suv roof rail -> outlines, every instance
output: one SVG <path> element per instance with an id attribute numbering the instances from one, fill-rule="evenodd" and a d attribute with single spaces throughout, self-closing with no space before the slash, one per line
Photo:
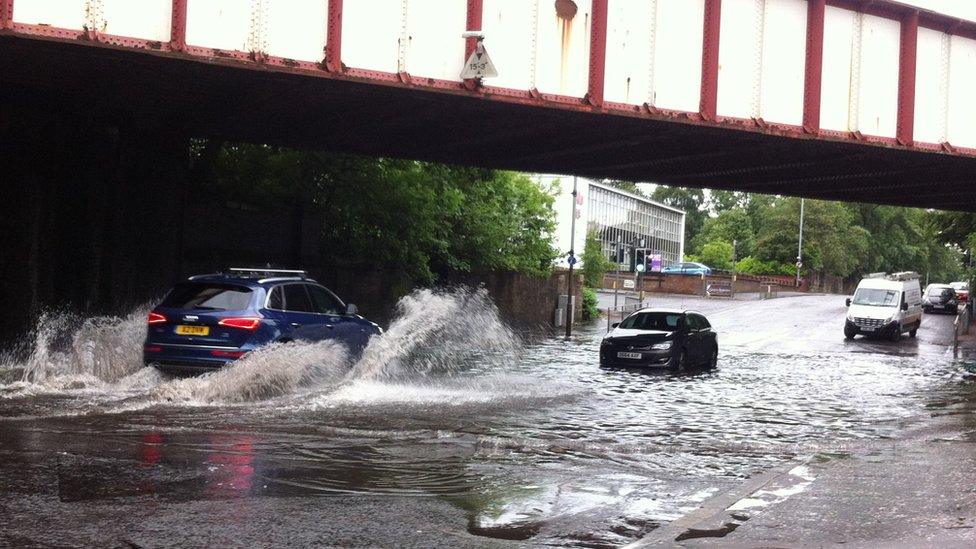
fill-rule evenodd
<path id="1" fill-rule="evenodd" d="M 307 278 L 308 274 L 305 270 L 290 270 L 263 268 L 243 268 L 238 267 L 234 268 L 230 268 L 229 271 L 234 274 L 243 275 L 272 275 L 302 278 L 302 279 Z"/>

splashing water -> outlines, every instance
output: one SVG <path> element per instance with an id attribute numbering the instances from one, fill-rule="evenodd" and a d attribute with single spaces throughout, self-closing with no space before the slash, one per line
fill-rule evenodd
<path id="1" fill-rule="evenodd" d="M 382 338 L 375 338 L 365 350 L 361 359 L 349 374 L 350 379 L 378 380 L 383 379 L 418 379 L 438 374 L 451 375 L 470 367 L 476 358 L 478 366 L 495 366 L 515 360 L 521 349 L 521 342 L 499 318 L 498 309 L 483 288 L 475 291 L 464 289 L 450 291 L 426 290 L 417 291 L 401 299 L 397 309 L 397 317 Z"/>
<path id="2" fill-rule="evenodd" d="M 348 350 L 339 343 L 326 341 L 314 343 L 273 344 L 248 354 L 231 366 L 197 378 L 179 379 L 155 388 L 149 395 L 155 400 L 212 403 L 222 402 L 235 403 L 266 400 L 299 392 L 304 389 L 338 384 L 349 367 L 350 359 Z"/>
<path id="3" fill-rule="evenodd" d="M 83 320 L 68 314 L 45 314 L 35 330 L 33 348 L 25 362 L 0 358 L 0 399 L 42 393 L 99 393 L 124 402 L 124 410 L 161 404 L 187 405 L 237 404 L 284 398 L 318 407 L 338 404 L 403 403 L 485 403 L 513 398 L 552 397 L 552 391 L 503 371 L 518 363 L 522 349 L 521 340 L 500 320 L 498 311 L 485 290 L 458 289 L 444 290 L 418 290 L 400 300 L 395 319 L 384 334 L 372 338 L 357 361 L 342 343 L 334 341 L 273 344 L 253 352 L 220 371 L 189 379 L 170 379 L 141 363 L 147 305 L 124 317 L 97 317 Z"/>
<path id="4" fill-rule="evenodd" d="M 10 385 L 0 385 L 0 394 L 17 388 L 32 392 L 47 390 L 76 389 L 98 387 L 119 382 L 141 369 L 141 349 L 146 329 L 145 320 L 149 307 L 143 305 L 124 317 L 94 317 L 85 319 L 73 314 L 47 312 L 40 317 L 32 334 L 33 342 L 26 360 L 17 361 L 14 352 L 0 358 L 0 381 Z"/>

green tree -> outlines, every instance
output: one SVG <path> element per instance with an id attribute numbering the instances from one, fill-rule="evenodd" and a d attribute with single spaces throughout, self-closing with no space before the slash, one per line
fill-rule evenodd
<path id="1" fill-rule="evenodd" d="M 634 182 L 621 180 L 607 180 L 603 182 L 608 185 L 629 193 L 639 196 L 646 197 L 645 193 L 641 191 L 639 187 Z"/>
<path id="2" fill-rule="evenodd" d="M 611 268 L 613 264 L 603 253 L 602 243 L 596 230 L 591 229 L 587 232 L 583 254 L 581 257 L 583 263 L 582 268 L 585 284 L 592 288 L 602 288 L 604 274 Z"/>
<path id="3" fill-rule="evenodd" d="M 724 241 L 714 241 L 706 244 L 702 247 L 699 257 L 701 262 L 715 269 L 724 270 L 732 270 L 733 252 L 732 244 Z"/>
<path id="4" fill-rule="evenodd" d="M 710 217 L 705 221 L 701 230 L 690 243 L 691 250 L 697 253 L 701 253 L 702 247 L 708 243 L 716 241 L 722 241 L 730 243 L 735 242 L 735 255 L 740 258 L 753 253 L 755 239 L 753 224 L 746 209 L 738 207 L 722 211 L 715 217 Z"/>
<path id="5" fill-rule="evenodd" d="M 710 190 L 710 200 L 711 207 L 717 214 L 728 210 L 740 208 L 747 208 L 753 195 L 749 193 L 737 191 L 719 190 Z"/>
<path id="6" fill-rule="evenodd" d="M 679 187 L 672 187 L 660 185 L 654 191 L 650 197 L 654 200 L 684 210 L 686 214 L 685 223 L 685 241 L 686 245 L 691 242 L 701 229 L 708 215 L 708 211 L 705 202 L 705 195 L 703 190 L 699 189 Z"/>
<path id="7" fill-rule="evenodd" d="M 231 144 L 222 147 L 215 162 L 212 193 L 221 197 L 233 196 L 235 201 L 258 205 L 262 208 L 289 208 L 322 220 L 318 243 L 324 262 L 398 270 L 417 283 L 430 283 L 453 272 L 508 270 L 540 275 L 548 272 L 556 253 L 550 242 L 555 226 L 552 194 L 523 174 L 412 161 L 369 158 L 321 152 L 307 152 L 268 146 Z"/>
<path id="8" fill-rule="evenodd" d="M 844 277 L 853 275 L 868 259 L 870 232 L 855 223 L 855 214 L 842 203 L 807 199 L 804 222 L 804 245 L 803 254 L 805 267 L 811 268 Z M 796 256 L 799 224 L 799 198 L 784 198 L 765 208 L 760 230 L 756 238 L 756 254 L 759 260 L 793 264 Z"/>

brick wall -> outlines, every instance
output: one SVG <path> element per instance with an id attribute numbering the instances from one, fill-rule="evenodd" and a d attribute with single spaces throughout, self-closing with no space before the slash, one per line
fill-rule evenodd
<path id="1" fill-rule="evenodd" d="M 641 277 L 641 286 L 634 289 L 647 292 L 692 295 L 704 295 L 704 289 L 707 284 L 713 282 L 732 282 L 732 275 L 718 274 L 707 276 L 704 281 L 700 276 L 690 275 L 673 275 L 649 274 Z M 787 284 L 779 284 L 771 280 L 763 280 L 759 277 L 747 277 L 737 276 L 734 285 L 734 292 L 739 293 L 753 293 L 763 291 L 770 285 L 774 291 L 798 291 L 792 283 Z M 604 288 L 613 289 L 616 278 L 616 274 L 607 274 L 604 278 Z M 634 280 L 634 276 L 621 274 L 617 287 L 623 289 L 623 280 Z"/>

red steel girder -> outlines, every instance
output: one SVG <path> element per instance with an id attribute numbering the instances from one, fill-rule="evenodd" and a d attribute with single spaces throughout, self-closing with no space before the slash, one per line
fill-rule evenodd
<path id="1" fill-rule="evenodd" d="M 825 9 L 825 0 L 808 0 L 805 73 L 804 82 L 803 128 L 807 132 L 813 134 L 819 133 L 821 108 Z"/>
<path id="2" fill-rule="evenodd" d="M 483 17 L 483 0 L 467 0 L 466 31 L 482 31 Z M 477 46 L 477 38 L 467 38 L 465 44 L 465 53 L 464 57 L 466 61 L 474 52 Z"/>
<path id="3" fill-rule="evenodd" d="M 606 65 L 608 10 L 608 0 L 591 0 L 591 33 L 589 57 L 589 69 L 587 99 L 592 106 L 603 107 Z"/>
<path id="4" fill-rule="evenodd" d="M 467 0 L 466 31 L 481 31 L 483 22 L 483 0 Z M 478 45 L 478 39 L 473 37 L 468 37 L 465 41 L 465 45 L 464 62 L 467 63 L 467 61 L 476 50 Z M 481 86 L 481 82 L 477 79 L 464 79 L 465 87 L 470 90 L 476 90 Z"/>
<path id="5" fill-rule="evenodd" d="M 184 51 L 186 47 L 187 0 L 172 0 L 171 32 L 170 39 L 170 47 L 172 51 Z"/>
<path id="6" fill-rule="evenodd" d="M 913 142 L 915 98 L 916 92 L 916 73 L 919 14 L 916 10 L 901 21 L 899 69 L 898 107 L 896 137 L 900 145 L 910 146 Z"/>
<path id="7" fill-rule="evenodd" d="M 703 43 L 700 100 L 699 112 L 705 120 L 715 120 L 717 116 L 718 82 L 721 15 L 721 0 L 705 0 L 703 28 Z"/>
<path id="8" fill-rule="evenodd" d="M 13 16 L 14 0 L 0 0 L 0 30 L 13 28 Z"/>
<path id="9" fill-rule="evenodd" d="M 328 5 L 327 38 L 327 44 L 325 49 L 324 68 L 330 72 L 343 72 L 344 68 L 341 58 L 342 56 L 342 40 L 343 26 L 342 22 L 343 0 L 329 0 Z"/>

